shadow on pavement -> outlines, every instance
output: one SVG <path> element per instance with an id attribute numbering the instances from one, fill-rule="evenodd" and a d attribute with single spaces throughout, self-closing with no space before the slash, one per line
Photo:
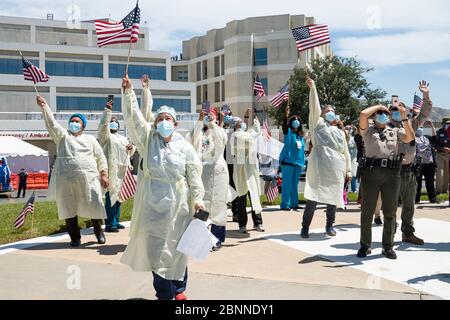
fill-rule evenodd
<path id="1" fill-rule="evenodd" d="M 420 282 L 425 282 L 431 280 L 438 280 L 442 282 L 450 283 L 450 274 L 448 273 L 443 273 L 439 274 L 434 274 L 430 276 L 424 276 L 411 279 L 406 282 L 409 284 L 416 284 Z"/>

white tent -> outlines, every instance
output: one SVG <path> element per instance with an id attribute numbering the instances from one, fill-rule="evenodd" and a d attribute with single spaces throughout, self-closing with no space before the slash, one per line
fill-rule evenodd
<path id="1" fill-rule="evenodd" d="M 0 157 L 4 157 L 8 160 L 8 165 L 12 173 L 17 173 L 21 168 L 25 168 L 27 172 L 49 172 L 49 165 L 48 152 L 17 138 L 8 136 L 6 137 L 0 137 Z"/>

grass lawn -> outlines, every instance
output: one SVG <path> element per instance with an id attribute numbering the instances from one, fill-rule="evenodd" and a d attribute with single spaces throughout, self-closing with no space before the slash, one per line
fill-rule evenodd
<path id="1" fill-rule="evenodd" d="M 31 231 L 32 221 L 32 217 L 28 216 L 24 225 L 21 229 L 15 229 L 13 224 L 18 215 L 25 204 L 8 204 L 0 205 L 0 245 L 38 237 L 51 235 L 63 232 L 66 232 L 65 222 L 58 220 L 56 204 L 53 202 L 35 202 L 34 229 Z M 121 205 L 121 221 L 129 221 L 131 218 L 133 201 L 131 200 Z M 263 206 L 279 206 L 281 203 L 281 196 L 272 203 L 268 202 L 264 194 L 261 198 L 261 202 Z M 79 219 L 79 225 L 81 228 L 92 227 L 90 220 L 84 219 Z M 357 202 L 358 193 L 349 193 L 348 197 L 350 202 Z M 448 200 L 448 195 L 441 195 L 437 198 L 443 202 Z M 306 203 L 302 193 L 299 200 L 302 205 Z M 422 201 L 428 201 L 426 194 L 422 193 Z"/>

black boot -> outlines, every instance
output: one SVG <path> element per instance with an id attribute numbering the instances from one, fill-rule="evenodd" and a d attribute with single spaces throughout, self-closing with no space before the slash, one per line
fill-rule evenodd
<path id="1" fill-rule="evenodd" d="M 81 237 L 80 230 L 78 225 L 78 221 L 77 217 L 73 217 L 75 218 L 67 219 L 65 220 L 67 229 L 71 239 L 70 247 L 79 247 L 81 243 Z"/>
<path id="2" fill-rule="evenodd" d="M 104 244 L 106 243 L 106 239 L 102 229 L 102 220 L 99 220 L 93 219 L 91 220 L 94 228 L 94 232 L 96 236 L 99 245 L 100 244 Z"/>

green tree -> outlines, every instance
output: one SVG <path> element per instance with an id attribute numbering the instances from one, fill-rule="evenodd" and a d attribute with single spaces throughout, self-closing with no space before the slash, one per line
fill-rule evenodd
<path id="1" fill-rule="evenodd" d="M 308 122 L 309 112 L 309 89 L 306 84 L 306 80 L 308 75 L 315 80 L 321 105 L 325 105 L 329 104 L 334 106 L 337 112 L 346 123 L 348 123 L 358 119 L 360 111 L 366 107 L 374 104 L 381 103 L 386 96 L 386 92 L 380 89 L 370 89 L 371 84 L 365 79 L 365 74 L 373 70 L 372 68 L 364 68 L 356 58 L 346 58 L 334 56 L 317 59 L 312 62 L 310 68 L 296 67 L 289 80 L 290 88 L 290 102 L 291 114 L 296 114 L 300 116 L 305 124 Z M 281 125 L 287 105 L 285 102 L 283 106 L 277 109 L 271 107 L 268 112 L 271 118 L 275 119 L 277 125 Z"/>

